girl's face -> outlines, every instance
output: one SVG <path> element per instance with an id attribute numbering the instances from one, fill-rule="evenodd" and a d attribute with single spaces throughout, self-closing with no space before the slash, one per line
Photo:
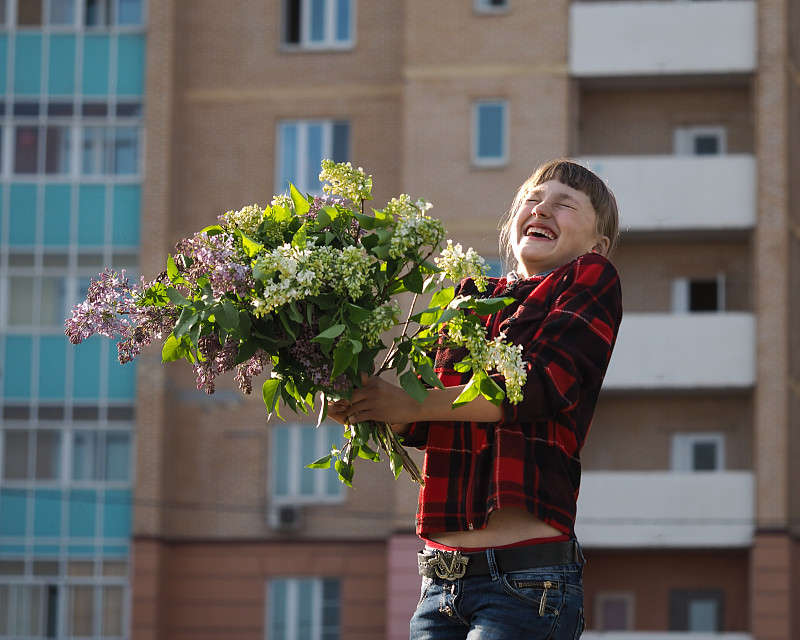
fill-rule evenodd
<path id="1" fill-rule="evenodd" d="M 597 217 L 588 195 L 556 180 L 550 180 L 531 189 L 515 214 L 512 238 L 513 250 L 522 276 L 527 277 L 559 267 L 588 252 L 596 251 L 604 255 L 610 243 L 607 237 L 599 235 L 597 231 Z"/>

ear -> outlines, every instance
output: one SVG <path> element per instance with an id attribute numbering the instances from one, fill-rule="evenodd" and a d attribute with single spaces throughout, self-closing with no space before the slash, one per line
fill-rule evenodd
<path id="1" fill-rule="evenodd" d="M 606 255 L 610 246 L 610 239 L 605 236 L 599 236 L 598 240 L 591 250 L 592 253 L 597 253 L 604 256 Z"/>

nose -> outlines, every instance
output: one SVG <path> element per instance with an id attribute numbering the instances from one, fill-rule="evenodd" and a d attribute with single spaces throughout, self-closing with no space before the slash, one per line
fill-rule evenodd
<path id="1" fill-rule="evenodd" d="M 532 207 L 530 212 L 531 216 L 538 217 L 549 217 L 549 209 L 544 201 L 540 201 Z"/>

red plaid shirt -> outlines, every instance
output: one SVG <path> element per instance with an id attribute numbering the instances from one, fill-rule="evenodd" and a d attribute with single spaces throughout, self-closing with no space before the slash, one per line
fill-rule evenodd
<path id="1" fill-rule="evenodd" d="M 436 532 L 479 529 L 485 527 L 492 510 L 507 507 L 521 508 L 568 535 L 573 533 L 581 471 L 580 454 L 589 428 L 622 315 L 620 282 L 614 266 L 601 255 L 587 254 L 553 271 L 509 284 L 506 278 L 490 278 L 486 293 L 479 293 L 470 279 L 460 283 L 457 294 L 488 297 L 511 295 L 517 302 L 483 319 L 491 338 L 504 332 L 509 341 L 523 345 L 523 357 L 528 371 L 522 401 L 516 405 L 503 401 L 504 418 L 498 423 L 456 422 L 416 422 L 405 437 L 405 445 L 425 449 L 425 485 L 420 490 L 416 532 L 423 537 Z M 467 383 L 468 375 L 453 371 L 453 364 L 463 359 L 464 351 L 460 349 L 438 351 L 435 370 L 446 387 Z M 503 387 L 503 378 L 495 374 L 494 379 Z"/>

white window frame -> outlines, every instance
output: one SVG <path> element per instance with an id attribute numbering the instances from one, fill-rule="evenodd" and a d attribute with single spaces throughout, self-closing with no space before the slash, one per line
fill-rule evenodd
<path id="1" fill-rule="evenodd" d="M 348 152 L 350 144 L 349 139 L 351 135 L 351 125 L 349 121 L 344 119 L 326 119 L 324 120 L 287 120 L 278 122 L 276 158 L 276 173 L 275 178 L 276 192 L 288 192 L 288 181 L 292 182 L 299 191 L 304 194 L 322 194 L 322 184 L 318 179 L 314 183 L 306 182 L 306 176 L 313 174 L 318 175 L 321 169 L 320 161 L 327 158 L 333 159 L 334 143 L 334 126 L 342 124 L 347 124 Z M 296 146 L 294 150 L 297 162 L 297 166 L 292 169 L 284 166 L 284 158 L 288 143 L 285 139 L 288 127 L 295 127 L 297 134 Z M 311 127 L 322 126 L 321 158 L 310 158 L 309 153 L 309 135 Z"/>
<path id="2" fill-rule="evenodd" d="M 506 13 L 510 7 L 510 0 L 503 0 L 501 4 L 495 4 L 490 0 L 474 0 L 474 8 L 477 13 L 484 14 L 489 14 Z"/>
<path id="3" fill-rule="evenodd" d="M 717 432 L 672 433 L 671 442 L 671 470 L 675 472 L 704 473 L 712 473 L 725 471 L 726 466 L 726 452 L 725 448 L 726 438 L 724 433 Z M 711 443 L 716 447 L 717 455 L 717 464 L 714 470 L 696 470 L 694 466 L 693 453 L 695 444 Z"/>
<path id="4" fill-rule="evenodd" d="M 595 601 L 595 615 L 597 622 L 597 629 L 600 631 L 607 631 L 611 633 L 618 631 L 630 631 L 634 628 L 635 594 L 632 592 L 609 592 L 598 592 Z M 605 625 L 604 610 L 604 605 L 609 602 L 622 602 L 625 606 L 625 616 L 624 629 L 609 630 Z"/>
<path id="5" fill-rule="evenodd" d="M 348 50 L 353 48 L 355 44 L 355 0 L 320 0 L 324 3 L 323 34 L 322 39 L 314 40 L 311 32 L 312 24 L 312 0 L 282 0 L 283 17 L 282 46 L 289 50 Z M 289 8 L 291 3 L 299 3 L 299 40 L 295 42 L 288 40 L 287 27 Z M 343 1 L 349 3 L 347 32 L 350 37 L 342 40 L 338 39 L 337 32 L 338 27 L 337 4 Z"/>
<path id="6" fill-rule="evenodd" d="M 698 313 L 690 308 L 690 287 L 692 282 L 714 280 L 714 277 L 704 278 L 691 278 L 682 277 L 673 279 L 672 286 L 672 312 L 677 314 Z M 717 292 L 717 311 L 709 313 L 723 313 L 726 309 L 726 277 L 724 272 L 720 272 L 716 276 Z"/>
<path id="7" fill-rule="evenodd" d="M 274 506 L 309 504 L 335 504 L 343 502 L 345 498 L 344 485 L 336 480 L 336 491 L 330 492 L 331 481 L 330 474 L 336 474 L 332 464 L 330 469 L 305 469 L 306 465 L 330 454 L 333 436 L 338 433 L 338 442 L 342 440 L 339 426 L 325 423 L 319 427 L 310 424 L 289 423 L 273 426 L 272 441 L 269 453 L 270 459 L 270 499 Z M 277 489 L 278 484 L 276 474 L 280 472 L 281 465 L 277 463 L 276 456 L 288 461 L 286 468 L 287 473 L 286 482 L 288 486 L 285 494 L 278 494 Z M 314 430 L 315 435 L 314 450 L 309 459 L 309 454 L 303 452 L 301 438 L 303 430 Z M 303 493 L 301 477 L 304 473 L 313 478 L 313 493 Z M 288 434 L 288 450 L 282 450 L 276 443 L 278 429 Z"/>
<path id="8" fill-rule="evenodd" d="M 689 155 L 693 156 L 698 155 L 695 151 L 695 142 L 698 137 L 715 137 L 718 141 L 719 149 L 718 153 L 712 155 L 721 155 L 727 153 L 727 130 L 725 126 L 720 125 L 718 126 L 687 126 L 675 128 L 673 140 L 674 144 L 674 151 L 676 155 Z"/>
<path id="9" fill-rule="evenodd" d="M 472 164 L 477 167 L 487 168 L 503 166 L 508 163 L 509 147 L 509 116 L 508 102 L 502 98 L 494 100 L 476 100 L 472 106 L 472 134 L 471 138 L 472 154 Z M 480 146 L 483 122 L 482 110 L 488 107 L 500 107 L 502 116 L 501 146 L 501 154 L 496 156 L 482 156 Z"/>

